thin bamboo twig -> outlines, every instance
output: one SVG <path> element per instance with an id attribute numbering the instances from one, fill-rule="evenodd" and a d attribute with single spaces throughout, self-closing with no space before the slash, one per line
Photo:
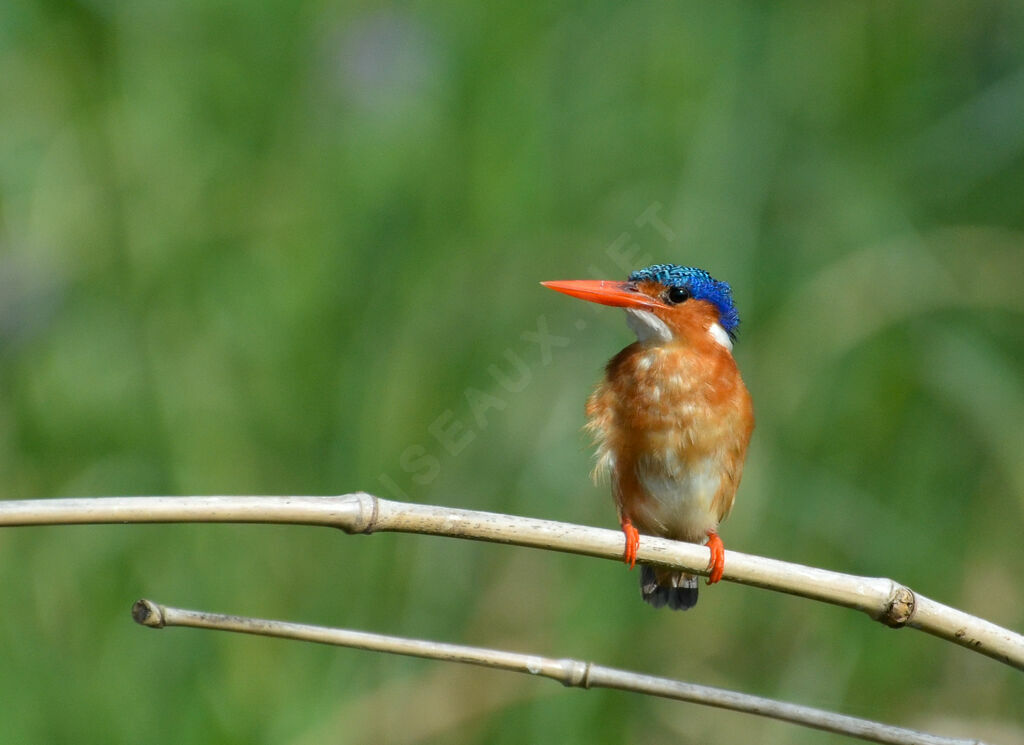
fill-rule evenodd
<path id="1" fill-rule="evenodd" d="M 547 549 L 617 560 L 623 556 L 624 540 L 622 532 L 503 514 L 390 501 L 363 492 L 333 497 L 287 496 L 124 497 L 11 501 L 0 501 L 0 526 L 108 523 L 220 522 L 304 524 L 336 527 L 353 534 L 389 531 L 440 535 Z M 890 627 L 915 627 L 1024 671 L 1024 636 L 930 599 L 890 579 L 855 576 L 727 550 L 723 579 L 860 610 Z M 637 560 L 706 575 L 708 549 L 699 545 L 646 536 L 642 537 Z"/>
<path id="2" fill-rule="evenodd" d="M 622 670 L 573 659 L 558 659 L 507 651 L 383 635 L 374 633 L 174 608 L 143 599 L 133 604 L 132 615 L 137 623 L 153 628 L 181 626 L 275 637 L 481 666 L 551 678 L 568 687 L 616 689 L 732 710 L 789 722 L 794 724 L 890 745 L 983 745 L 980 741 L 949 738 L 794 704 L 732 691 Z"/>

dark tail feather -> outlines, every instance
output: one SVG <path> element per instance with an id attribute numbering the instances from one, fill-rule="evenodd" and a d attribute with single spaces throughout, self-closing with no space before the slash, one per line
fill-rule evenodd
<path id="1" fill-rule="evenodd" d="M 673 610 L 688 610 L 696 605 L 698 597 L 698 581 L 696 576 L 673 570 L 658 568 L 646 565 L 641 565 L 641 587 L 643 600 L 657 608 L 667 605 Z"/>

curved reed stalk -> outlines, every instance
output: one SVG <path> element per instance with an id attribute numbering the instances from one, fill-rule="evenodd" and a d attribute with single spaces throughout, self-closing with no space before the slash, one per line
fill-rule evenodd
<path id="1" fill-rule="evenodd" d="M 533 547 L 620 560 L 624 550 L 622 532 L 503 514 L 390 501 L 363 492 L 334 497 L 263 497 L 255 496 L 141 497 L 0 501 L 0 526 L 135 522 L 142 523 L 199 522 L 288 523 L 337 527 L 351 534 L 387 531 L 441 535 Z M 890 579 L 855 576 L 727 550 L 723 579 L 856 609 L 889 626 L 917 628 L 1024 671 L 1024 636 L 930 599 Z M 693 544 L 643 536 L 637 560 L 706 575 L 708 549 Z"/>
<path id="2" fill-rule="evenodd" d="M 481 666 L 551 678 L 568 687 L 616 689 L 743 712 L 888 745 L 982 745 L 980 741 L 949 738 L 752 695 L 607 667 L 579 660 L 550 658 L 514 652 L 390 636 L 367 632 L 189 610 L 165 606 L 143 599 L 133 605 L 132 614 L 136 623 L 153 628 L 179 626 L 268 636 Z"/>

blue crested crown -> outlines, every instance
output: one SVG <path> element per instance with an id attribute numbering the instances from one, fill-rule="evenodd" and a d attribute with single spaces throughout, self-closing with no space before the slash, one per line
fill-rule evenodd
<path id="1" fill-rule="evenodd" d="M 739 316 L 733 301 L 730 286 L 727 282 L 715 280 L 710 274 L 702 269 L 671 264 L 658 264 L 630 273 L 628 280 L 632 282 L 650 281 L 657 282 L 667 287 L 679 287 L 687 290 L 693 298 L 707 301 L 715 305 L 719 312 L 719 322 L 725 331 L 734 338 L 740 321 Z"/>

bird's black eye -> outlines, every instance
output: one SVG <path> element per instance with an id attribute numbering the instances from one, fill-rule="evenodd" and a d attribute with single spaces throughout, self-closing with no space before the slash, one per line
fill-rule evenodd
<path id="1" fill-rule="evenodd" d="M 691 294 L 685 287 L 673 286 L 668 289 L 665 296 L 668 301 L 673 304 L 678 304 L 683 302 L 690 298 Z"/>

